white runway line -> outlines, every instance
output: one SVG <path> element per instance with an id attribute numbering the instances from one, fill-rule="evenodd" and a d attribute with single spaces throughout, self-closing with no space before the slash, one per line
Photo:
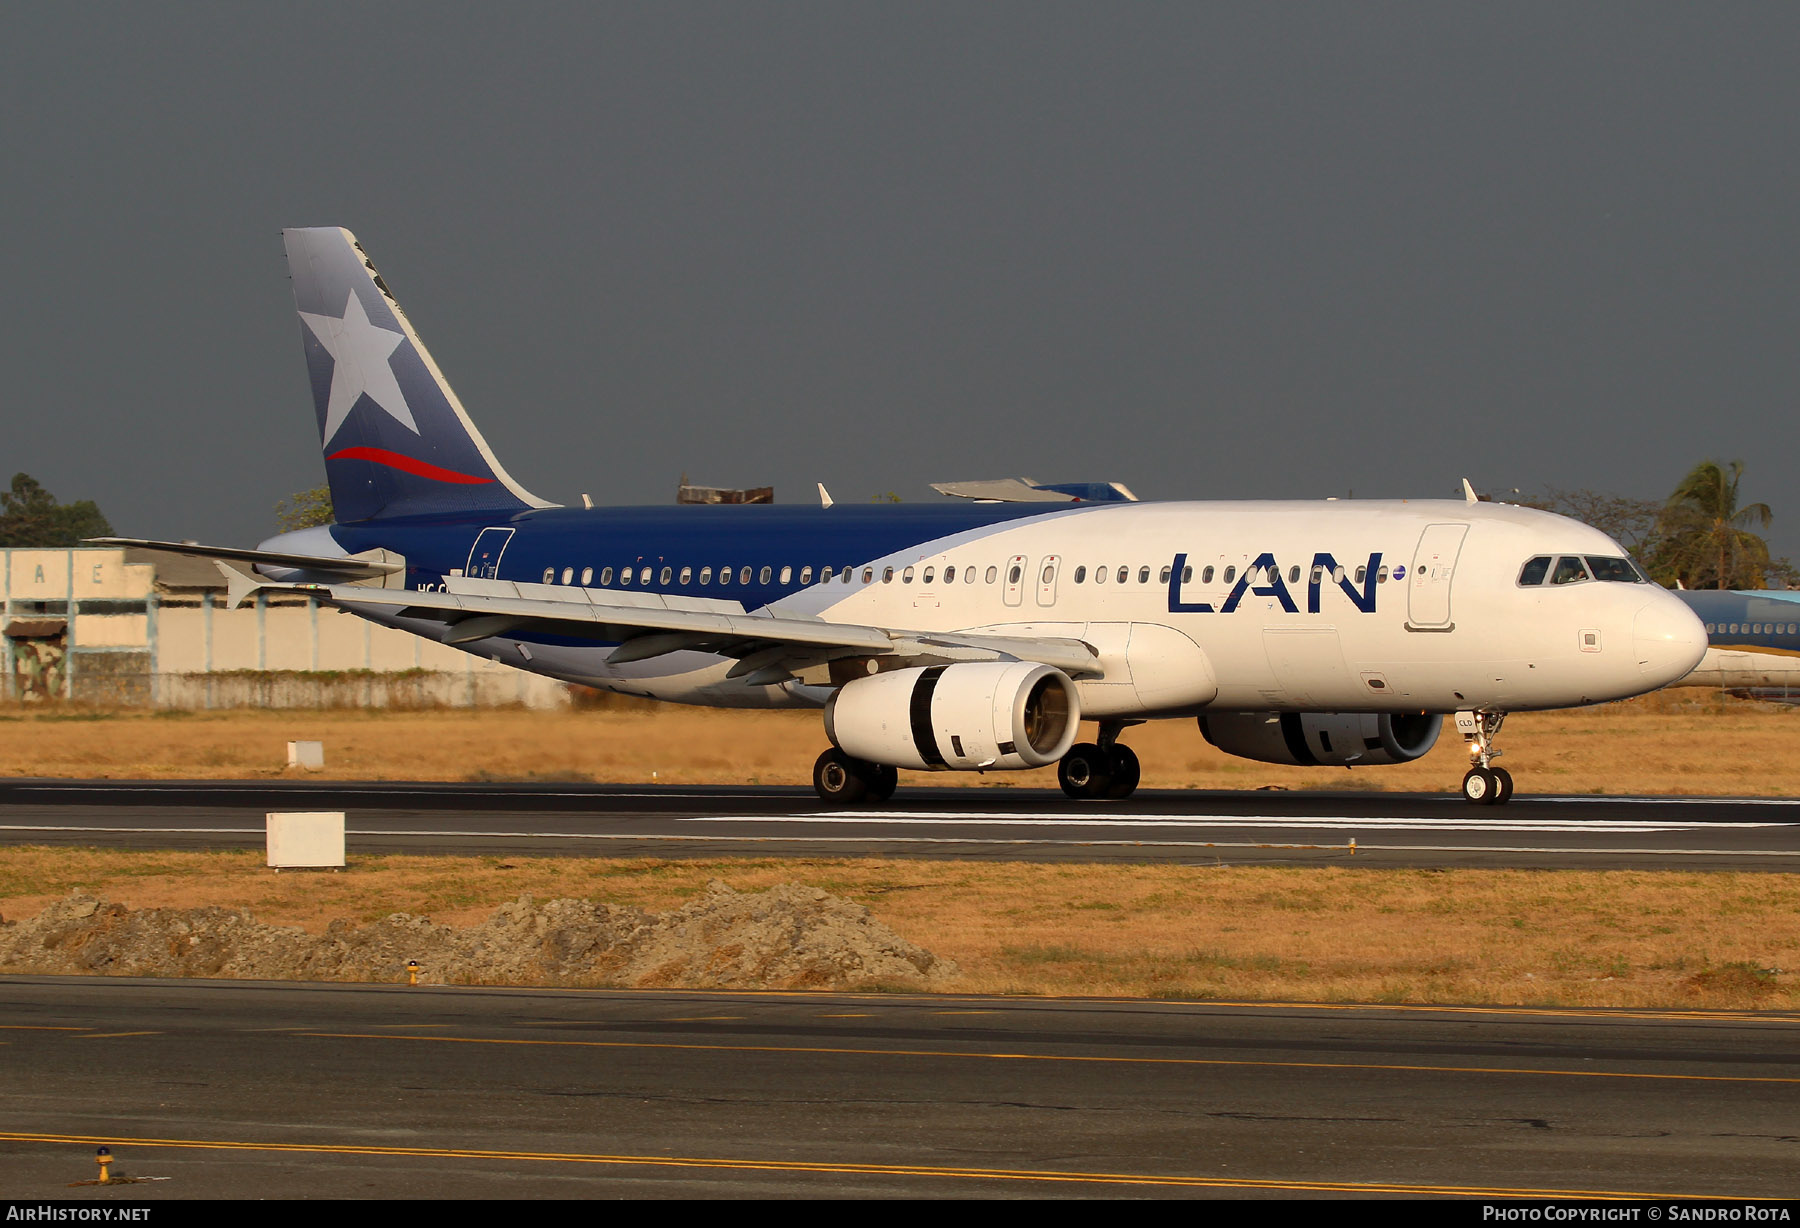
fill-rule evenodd
<path id="1" fill-rule="evenodd" d="M 1792 826 L 1786 821 L 1737 821 L 1710 823 L 1646 820 L 1533 821 L 1529 820 L 1326 816 L 1300 818 L 1259 815 L 1159 815 L 1079 814 L 1038 817 L 979 812 L 840 811 L 819 813 L 757 816 L 743 815 L 682 817 L 674 821 L 685 823 L 857 824 L 919 827 L 944 823 L 982 827 L 1100 827 L 1108 830 L 1154 828 L 1199 828 L 1203 829 L 1261 827 L 1276 829 L 1520 832 L 1646 834 L 1732 828 L 1758 828 Z"/>

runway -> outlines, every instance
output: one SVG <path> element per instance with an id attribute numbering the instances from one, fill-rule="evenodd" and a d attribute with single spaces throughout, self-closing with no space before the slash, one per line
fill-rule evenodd
<path id="1" fill-rule="evenodd" d="M 1144 791 L 1122 803 L 1070 802 L 1058 793 L 1007 788 L 910 789 L 880 808 L 832 811 L 805 789 L 543 784 L 12 780 L 0 784 L 0 843 L 71 844 L 134 848 L 261 848 L 266 813 L 281 810 L 344 810 L 351 852 L 592 856 L 860 856 L 1108 861 L 1195 861 L 1269 864 L 1714 869 L 1777 871 L 1800 869 L 1800 799 L 1520 796 L 1503 808 L 1473 807 L 1454 795 L 1357 792 L 1258 792 Z"/>
<path id="2" fill-rule="evenodd" d="M 0 1092 L 8 1106 L 0 1159 L 11 1198 L 68 1198 L 105 1144 L 126 1173 L 170 1180 L 118 1190 L 117 1197 L 709 1197 L 1052 1196 L 1785 1196 L 1794 1193 L 1792 1103 L 1800 1085 L 1800 1019 L 1790 1015 L 1306 1006 L 837 995 L 521 990 L 8 977 L 0 986 Z"/>

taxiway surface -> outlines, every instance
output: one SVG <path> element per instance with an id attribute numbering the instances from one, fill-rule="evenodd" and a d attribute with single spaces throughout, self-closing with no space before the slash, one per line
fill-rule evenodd
<path id="1" fill-rule="evenodd" d="M 0 981 L 0 1094 L 7 1106 L 0 1161 L 9 1197 L 360 1197 L 1385 1196 L 1790 1196 L 1794 1191 L 1792 1106 L 1800 1086 L 1800 1016 L 1767 1014 L 1418 1008 L 836 995 L 432 988 L 13 977 Z M 124 1173 L 169 1180 L 100 1191 L 66 1184 L 90 1176 L 101 1144 Z"/>

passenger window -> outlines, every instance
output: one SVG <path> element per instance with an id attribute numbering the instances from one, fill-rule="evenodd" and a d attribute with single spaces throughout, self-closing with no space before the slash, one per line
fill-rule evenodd
<path id="1" fill-rule="evenodd" d="M 620 575 L 620 582 L 622 586 L 630 586 L 633 581 L 633 575 L 631 567 L 621 568 Z"/>
<path id="2" fill-rule="evenodd" d="M 1129 570 L 1128 566 L 1122 566 L 1118 568 L 1116 579 L 1118 583 L 1122 584 L 1127 582 L 1129 575 Z"/>
<path id="3" fill-rule="evenodd" d="M 872 568 L 865 568 L 862 574 L 862 580 L 865 585 L 871 583 L 874 577 L 874 573 Z"/>
<path id="4" fill-rule="evenodd" d="M 1086 575 L 1086 570 L 1085 566 L 1078 566 L 1073 574 L 1073 583 L 1079 584 L 1084 582 Z"/>
<path id="5" fill-rule="evenodd" d="M 564 586 L 573 583 L 574 573 L 574 568 L 566 566 L 562 571 L 561 582 Z"/>
<path id="6" fill-rule="evenodd" d="M 1360 566 L 1356 569 L 1355 576 L 1355 583 L 1361 585 L 1365 583 L 1367 572 L 1366 566 Z"/>
<path id="7" fill-rule="evenodd" d="M 986 582 L 992 584 L 996 581 L 998 573 L 997 566 L 991 565 L 987 568 L 986 575 Z"/>
<path id="8" fill-rule="evenodd" d="M 543 573 L 542 578 L 542 583 L 549 584 L 554 582 L 554 568 L 546 568 Z"/>
<path id="9" fill-rule="evenodd" d="M 680 576 L 680 582 L 682 586 L 687 586 L 691 584 L 693 575 L 693 570 L 691 566 L 685 566 L 681 569 Z"/>
<path id="10" fill-rule="evenodd" d="M 1524 565 L 1518 580 L 1519 586 L 1534 586 L 1542 584 L 1551 564 L 1551 558 L 1547 556 L 1538 556 L 1531 559 Z"/>
<path id="11" fill-rule="evenodd" d="M 752 568 L 747 565 L 740 568 L 738 580 L 740 584 L 748 585 L 751 582 Z"/>
<path id="12" fill-rule="evenodd" d="M 1376 575 L 1377 583 L 1385 583 L 1388 578 L 1388 566 L 1384 564 L 1378 568 Z"/>
<path id="13" fill-rule="evenodd" d="M 733 569 L 729 567 L 722 567 L 718 574 L 719 582 L 721 586 L 729 586 L 733 581 Z"/>
<path id="14" fill-rule="evenodd" d="M 673 577 L 673 571 L 672 567 L 666 565 L 661 568 L 659 578 L 660 585 L 667 587 L 671 582 Z"/>
<path id="15" fill-rule="evenodd" d="M 593 570 L 591 566 L 583 569 L 581 575 L 581 586 L 586 587 L 591 584 L 593 576 Z"/>
<path id="16" fill-rule="evenodd" d="M 800 575 L 800 584 L 805 585 L 811 583 L 813 569 L 810 565 L 802 568 Z"/>
<path id="17" fill-rule="evenodd" d="M 922 581 L 924 585 L 929 585 L 933 582 L 935 570 L 935 567 L 926 567 Z"/>
<path id="18" fill-rule="evenodd" d="M 652 570 L 650 566 L 645 566 L 640 569 L 639 580 L 641 584 L 649 584 L 651 578 Z"/>
<path id="19" fill-rule="evenodd" d="M 1172 572 L 1172 566 L 1164 565 L 1159 573 L 1159 583 L 1168 583 Z"/>
<path id="20" fill-rule="evenodd" d="M 1223 576 L 1224 583 L 1233 583 L 1236 573 L 1235 565 L 1228 565 L 1225 570 Z"/>
<path id="21" fill-rule="evenodd" d="M 1041 576 L 1041 583 L 1045 585 L 1051 584 L 1054 579 L 1054 565 L 1047 565 L 1042 569 Z"/>
<path id="22" fill-rule="evenodd" d="M 702 586 L 706 586 L 710 584 L 713 572 L 712 566 L 706 566 L 701 569 L 699 581 Z"/>
<path id="23" fill-rule="evenodd" d="M 1009 569 L 1008 578 L 1009 585 L 1019 583 L 1022 575 L 1022 569 L 1016 564 Z"/>
<path id="24" fill-rule="evenodd" d="M 1300 569 L 1298 565 L 1291 565 L 1288 578 L 1290 583 L 1298 582 L 1300 573 Z"/>
<path id="25" fill-rule="evenodd" d="M 943 582 L 949 584 L 954 582 L 957 569 L 953 566 L 946 566 L 944 571 Z"/>
<path id="26" fill-rule="evenodd" d="M 1138 580 L 1139 584 L 1145 584 L 1149 582 L 1150 570 L 1148 566 L 1142 566 L 1139 571 Z"/>
<path id="27" fill-rule="evenodd" d="M 1318 565 L 1314 565 L 1311 569 L 1309 577 L 1309 585 L 1317 585 L 1322 584 L 1324 568 Z"/>
<path id="28" fill-rule="evenodd" d="M 1210 584 L 1214 581 L 1215 570 L 1212 565 L 1207 565 L 1202 572 L 1201 579 L 1203 584 Z M 1184 582 L 1188 577 L 1184 574 Z"/>
<path id="29" fill-rule="evenodd" d="M 891 583 L 894 577 L 894 568 L 888 567 L 884 569 L 882 579 L 884 583 Z"/>
<path id="30" fill-rule="evenodd" d="M 790 565 L 782 567 L 780 574 L 779 579 L 781 584 L 786 585 L 790 583 L 792 578 L 792 567 Z"/>
<path id="31" fill-rule="evenodd" d="M 1191 565 L 1183 567 L 1182 580 L 1184 584 L 1191 582 L 1193 577 L 1193 570 Z M 1206 573 L 1206 579 L 1210 579 L 1211 569 L 1209 566 Z"/>
<path id="32" fill-rule="evenodd" d="M 770 583 L 773 574 L 771 566 L 765 565 L 760 569 L 759 576 L 759 583 L 766 585 Z"/>
<path id="33" fill-rule="evenodd" d="M 902 582 L 909 585 L 913 580 L 915 568 L 908 566 L 902 571 Z"/>
<path id="34" fill-rule="evenodd" d="M 833 578 L 833 569 L 829 564 L 821 568 L 820 577 L 821 583 L 829 583 Z"/>
<path id="35" fill-rule="evenodd" d="M 602 569 L 600 576 L 600 584 L 603 586 L 611 586 L 613 575 L 613 570 L 610 566 Z"/>
<path id="36" fill-rule="evenodd" d="M 1564 556 L 1558 559 L 1552 579 L 1552 584 L 1559 585 L 1583 582 L 1590 579 L 1582 559 L 1571 556 Z"/>
<path id="37" fill-rule="evenodd" d="M 1095 582 L 1102 584 L 1107 581 L 1108 570 L 1106 566 L 1101 566 L 1096 568 L 1095 573 Z"/>
<path id="38" fill-rule="evenodd" d="M 1346 577 L 1346 570 L 1341 564 L 1333 569 L 1332 576 L 1334 582 L 1342 583 Z M 1361 579 L 1361 574 L 1359 570 L 1358 579 L 1358 583 Z"/>

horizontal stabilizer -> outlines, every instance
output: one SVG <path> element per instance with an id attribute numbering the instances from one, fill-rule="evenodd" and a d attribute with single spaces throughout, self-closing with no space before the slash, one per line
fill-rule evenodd
<path id="1" fill-rule="evenodd" d="M 91 545 L 130 547 L 222 561 L 303 570 L 345 580 L 368 579 L 404 572 L 405 563 L 344 556 L 327 557 L 250 549 L 210 546 L 192 542 L 175 542 L 107 537 L 86 539 Z"/>

